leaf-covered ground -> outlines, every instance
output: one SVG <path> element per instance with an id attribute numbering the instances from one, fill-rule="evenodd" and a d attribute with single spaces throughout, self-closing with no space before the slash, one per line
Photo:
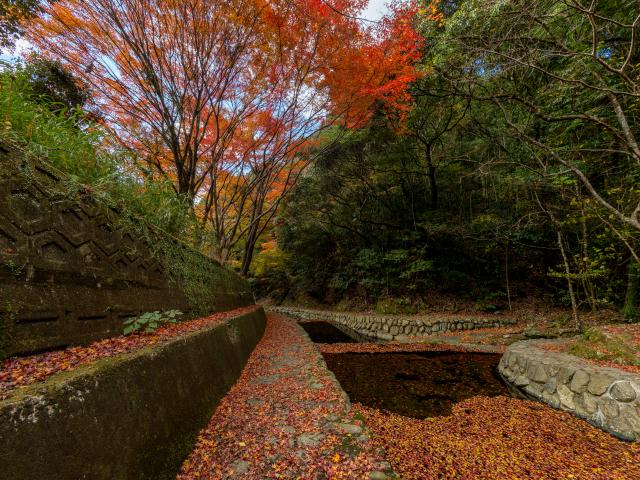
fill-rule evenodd
<path id="1" fill-rule="evenodd" d="M 177 479 L 256 479 L 279 478 L 312 480 L 329 479 L 367 479 L 372 471 L 385 478 L 383 473 L 389 466 L 370 440 L 361 422 L 348 416 L 348 399 L 326 367 L 319 352 L 295 322 L 279 315 L 269 314 L 264 336 L 252 354 L 239 380 L 220 403 L 207 427 L 200 432 L 196 448 L 184 463 Z"/>
<path id="2" fill-rule="evenodd" d="M 622 442 L 567 413 L 561 412 L 539 403 L 500 396 L 491 398 L 477 396 L 454 405 L 451 416 L 423 419 L 410 418 L 356 404 L 354 409 L 364 420 L 373 433 L 373 443 L 386 450 L 387 458 L 397 473 L 405 480 L 430 480 L 434 479 L 459 480 L 491 479 L 580 480 L 640 480 L 640 444 Z"/>
<path id="3" fill-rule="evenodd" d="M 570 354 L 581 357 L 591 363 L 603 366 L 611 367 L 635 373 L 640 373 L 640 324 L 618 324 L 598 326 L 587 329 L 582 335 L 559 342 L 543 342 L 539 345 L 547 350 Z"/>
<path id="4" fill-rule="evenodd" d="M 6 398 L 12 390 L 18 387 L 28 385 L 45 379 L 59 372 L 66 371 L 99 359 L 133 351 L 171 339 L 175 337 L 200 330 L 214 325 L 232 317 L 255 310 L 257 306 L 253 305 L 229 311 L 216 313 L 210 316 L 174 324 L 164 325 L 151 333 L 137 333 L 127 336 L 122 335 L 94 342 L 86 346 L 70 347 L 65 349 L 24 357 L 15 357 L 4 360 L 0 364 L 0 400 Z"/>

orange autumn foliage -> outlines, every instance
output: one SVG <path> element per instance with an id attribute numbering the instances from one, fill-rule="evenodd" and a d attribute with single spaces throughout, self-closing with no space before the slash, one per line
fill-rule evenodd
<path id="1" fill-rule="evenodd" d="M 187 197 L 203 224 L 210 226 L 218 256 L 223 262 L 240 239 L 257 237 L 310 159 L 309 148 L 323 129 L 338 124 L 358 128 L 368 120 L 374 108 L 381 107 L 401 119 L 411 103 L 408 88 L 419 75 L 416 64 L 421 55 L 422 39 L 413 27 L 417 4 L 398 4 L 377 27 L 366 27 L 356 18 L 367 0 L 230 0 L 212 2 L 204 0 L 62 0 L 44 6 L 42 15 L 25 26 L 29 39 L 45 55 L 59 60 L 94 91 L 94 107 L 117 141 L 135 152 L 157 172 L 171 181 L 177 193 Z"/>

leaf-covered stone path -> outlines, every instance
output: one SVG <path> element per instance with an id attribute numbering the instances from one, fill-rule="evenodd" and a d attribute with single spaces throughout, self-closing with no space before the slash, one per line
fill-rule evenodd
<path id="1" fill-rule="evenodd" d="M 382 479 L 391 477 L 390 466 L 384 460 L 381 450 L 375 447 L 361 421 L 349 416 L 349 401 L 333 376 L 327 369 L 319 352 L 297 323 L 279 315 L 269 314 L 265 335 L 252 354 L 238 382 L 221 402 L 208 425 L 200 432 L 196 448 L 183 464 L 179 479 L 254 479 L 279 478 L 312 480 L 329 479 Z"/>

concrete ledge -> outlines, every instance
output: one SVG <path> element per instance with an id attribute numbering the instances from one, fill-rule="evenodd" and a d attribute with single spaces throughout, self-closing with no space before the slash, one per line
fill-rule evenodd
<path id="1" fill-rule="evenodd" d="M 238 378 L 250 354 L 264 332 L 265 324 L 264 309 L 259 310 L 230 319 L 219 325 L 132 353 L 98 361 L 85 367 L 56 375 L 41 383 L 19 389 L 0 404 L 0 476 L 5 480 L 63 479 L 153 479 L 174 478 L 183 460 L 194 446 L 197 433 L 206 424 L 219 401 Z"/>
<path id="2" fill-rule="evenodd" d="M 557 342 L 552 340 L 529 340 L 515 343 L 509 347 L 501 359 L 498 369 L 505 379 L 532 398 L 542 401 L 555 408 L 567 411 L 622 439 L 640 441 L 640 375 L 634 374 L 613 368 L 601 367 L 569 354 L 554 352 L 541 348 L 541 344 Z"/>
<path id="3" fill-rule="evenodd" d="M 347 327 L 363 335 L 387 341 L 410 341 L 410 337 L 421 336 L 448 331 L 507 326 L 517 323 L 514 319 L 499 317 L 494 318 L 480 317 L 448 317 L 444 315 L 440 317 L 427 317 L 392 315 L 361 314 L 304 309 L 285 307 L 272 307 L 268 309 L 301 320 L 322 320 L 334 322 Z"/>

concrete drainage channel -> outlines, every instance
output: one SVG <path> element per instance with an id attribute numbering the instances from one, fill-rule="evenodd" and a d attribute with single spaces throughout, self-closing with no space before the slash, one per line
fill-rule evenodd
<path id="1" fill-rule="evenodd" d="M 541 348 L 542 343 L 554 340 L 529 340 L 512 344 L 494 368 L 506 388 L 501 392 L 495 387 L 496 394 L 508 394 L 517 398 L 541 401 L 557 409 L 567 411 L 622 440 L 640 441 L 640 376 L 613 368 L 595 366 L 570 355 L 553 352 Z M 421 360 L 417 354 L 376 354 L 342 354 L 325 356 L 328 365 L 338 378 L 352 400 L 406 415 L 420 417 L 429 416 L 429 412 L 446 412 L 452 402 L 459 401 L 439 389 L 438 382 L 453 385 L 455 379 L 448 378 L 447 367 L 433 367 L 428 375 L 415 369 L 406 374 L 406 360 L 402 355 L 415 356 L 413 363 L 418 364 Z M 276 309 L 297 319 L 317 343 L 371 342 L 372 337 L 363 335 L 363 331 L 374 333 L 367 329 L 352 329 L 361 325 L 363 321 L 358 315 L 283 308 Z M 394 408 L 389 399 L 380 398 L 382 390 L 369 388 L 373 383 L 386 385 L 385 392 L 389 392 L 388 385 L 404 383 L 411 384 L 409 391 L 422 390 L 421 399 L 405 398 L 402 403 L 413 404 L 414 409 Z M 458 365 L 458 373 L 478 368 L 475 362 L 467 363 L 470 354 L 458 354 L 453 362 Z M 466 383 L 478 393 L 492 382 L 485 377 L 481 385 L 471 386 L 471 379 Z M 472 396 L 464 381 L 454 389 L 467 392 L 461 398 Z M 365 381 L 358 383 L 357 378 L 379 375 L 378 382 Z M 383 368 L 377 368 L 373 356 L 388 356 L 382 362 Z M 441 377 L 427 389 L 424 384 L 429 384 L 433 375 Z M 419 403 L 433 403 L 432 407 L 422 410 Z M 384 335 L 376 335 L 373 341 L 380 342 Z M 395 395 L 401 395 L 405 389 L 396 388 Z M 480 369 L 474 373 L 479 378 L 484 378 Z M 438 363 L 437 356 L 433 356 L 431 363 Z M 397 366 L 399 373 L 389 374 Z"/>
<path id="2" fill-rule="evenodd" d="M 0 477 L 9 480 L 31 480 L 38 479 L 75 480 L 79 479 L 106 480 L 127 478 L 154 479 L 174 478 L 184 458 L 193 448 L 198 431 L 206 424 L 219 401 L 238 378 L 249 356 L 262 336 L 265 328 L 265 313 L 260 309 L 228 320 L 218 325 L 131 353 L 101 360 L 84 367 L 58 374 L 40 383 L 18 389 L 0 404 Z"/>

